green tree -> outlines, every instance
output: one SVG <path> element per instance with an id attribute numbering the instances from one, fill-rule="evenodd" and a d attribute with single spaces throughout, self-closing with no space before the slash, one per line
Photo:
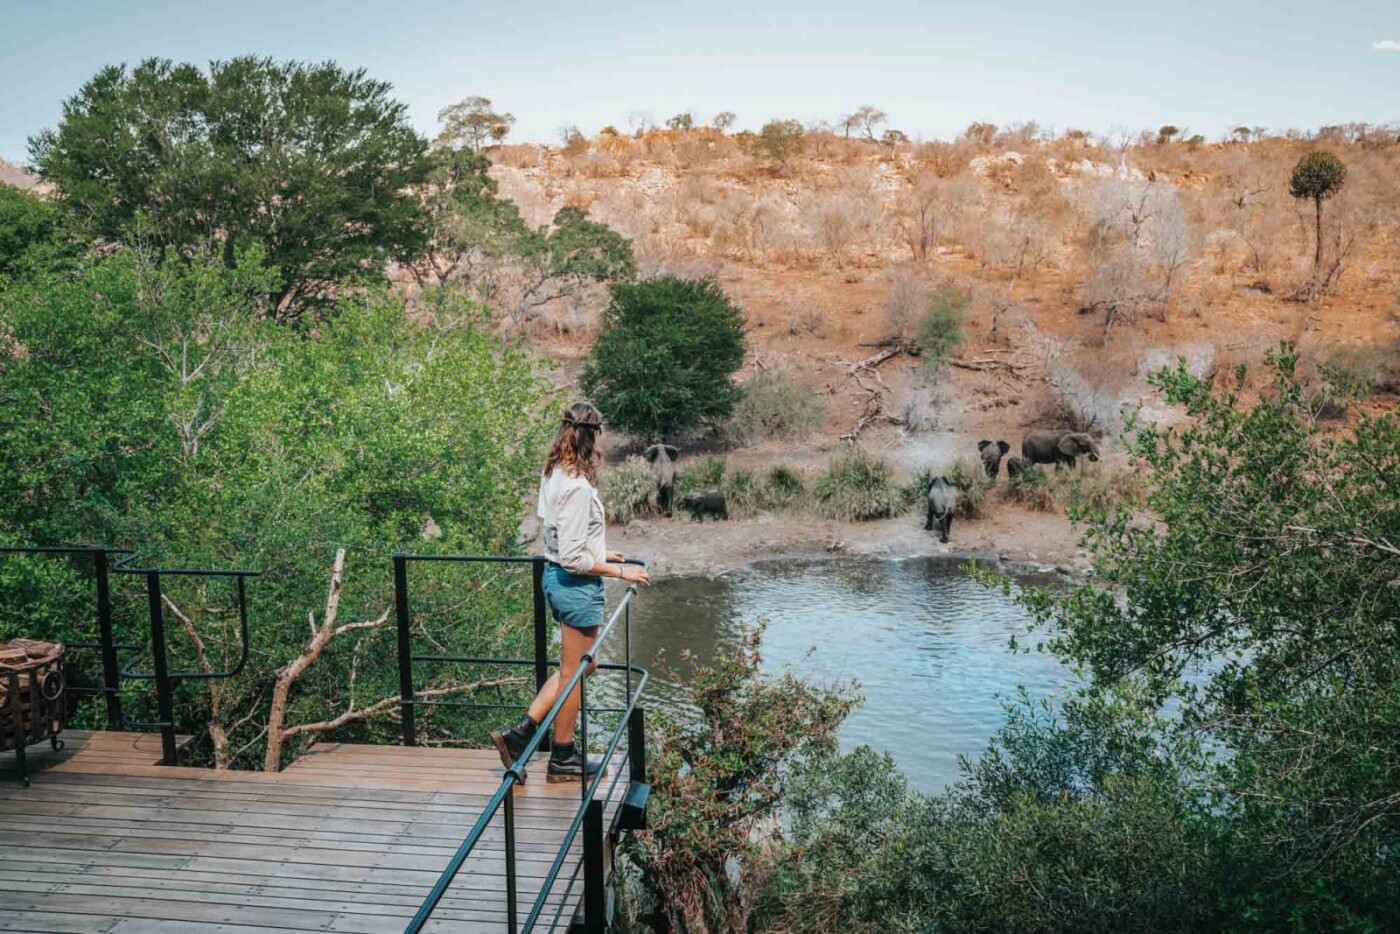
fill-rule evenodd
<path id="1" fill-rule="evenodd" d="M 514 202 L 498 197 L 498 184 L 489 176 L 490 160 L 467 148 L 439 148 L 430 153 L 427 179 L 421 190 L 425 217 L 426 245 L 420 256 L 403 258 L 422 288 L 435 287 L 439 304 L 446 301 L 447 286 L 456 283 L 487 305 L 494 306 L 500 284 L 500 265 L 514 254 L 529 233 Z"/>
<path id="2" fill-rule="evenodd" d="M 744 359 L 745 347 L 743 315 L 713 280 L 694 281 L 668 276 L 632 284 L 613 285 L 612 299 L 582 375 L 583 390 L 597 404 L 610 424 L 649 440 L 671 439 L 700 425 L 729 415 L 741 392 L 732 379 Z"/>
<path id="3" fill-rule="evenodd" d="M 727 111 L 722 111 L 714 116 L 712 123 L 715 129 L 719 130 L 721 133 L 726 132 L 735 124 L 737 117 L 733 112 Z"/>
<path id="4" fill-rule="evenodd" d="M 806 684 L 789 673 L 774 679 L 760 674 L 762 626 L 742 632 L 735 646 L 697 669 L 684 682 L 685 709 L 692 712 L 679 718 L 658 717 L 648 744 L 659 752 L 651 762 L 653 811 L 647 829 L 637 834 L 631 851 L 642 867 L 643 881 L 657 897 L 654 926 L 657 930 L 747 932 L 749 903 L 762 872 L 763 853 L 784 801 L 787 779 L 796 764 L 834 752 L 838 727 L 856 703 L 854 691 L 845 685 L 827 689 Z"/>
<path id="5" fill-rule="evenodd" d="M 266 58 L 243 57 L 211 63 L 207 73 L 192 65 L 151 58 L 132 69 L 104 67 L 65 103 L 61 124 L 30 139 L 31 156 L 39 173 L 58 188 L 74 219 L 94 236 L 115 241 L 216 253 L 228 267 L 252 244 L 261 244 L 267 266 L 278 271 L 267 296 L 270 314 L 283 321 L 329 305 L 348 278 L 381 279 L 388 258 L 415 254 L 423 242 L 419 205 L 409 190 L 423 179 L 425 142 L 409 124 L 405 106 L 391 98 L 389 85 L 331 64 L 278 63 Z"/>
<path id="6" fill-rule="evenodd" d="M 1346 168 L 1339 158 L 1330 152 L 1320 150 L 1309 153 L 1300 158 L 1292 171 L 1289 186 L 1290 194 L 1297 199 L 1312 199 L 1315 205 L 1315 249 L 1314 266 L 1320 267 L 1322 259 L 1322 228 L 1323 202 L 1332 197 L 1342 188 L 1346 177 Z"/>
<path id="7" fill-rule="evenodd" d="M 763 126 L 754 142 L 758 152 L 772 161 L 785 164 L 804 150 L 806 140 L 805 131 L 801 123 L 795 120 L 773 120 Z"/>
<path id="8" fill-rule="evenodd" d="M 147 558 L 172 565 L 254 567 L 264 573 L 251 584 L 252 658 L 243 676 L 180 693 L 179 728 L 200 736 L 198 754 L 222 766 L 260 764 L 272 676 L 304 649 L 307 616 L 325 605 L 328 568 L 337 549 L 348 550 L 342 622 L 379 619 L 393 599 L 385 555 L 401 549 L 509 553 L 514 550 L 520 502 L 533 491 L 551 412 L 530 359 L 500 347 L 478 307 L 454 300 L 429 317 L 406 315 L 402 301 L 372 290 L 345 304 L 313 335 L 303 335 L 252 314 L 276 275 L 255 248 L 229 265 L 197 256 L 180 264 L 128 249 L 83 269 L 72 280 L 25 276 L 0 295 L 0 444 L 0 539 L 8 543 L 105 542 L 142 548 Z M 416 618 L 438 640 L 477 654 L 520 656 L 528 643 L 528 579 L 482 588 L 482 579 L 427 570 L 415 579 Z M 292 723 L 318 722 L 354 710 L 342 737 L 382 738 L 382 724 L 358 716 L 395 691 L 391 625 L 381 622 L 345 637 L 304 674 L 290 695 Z M 214 661 L 238 648 L 228 592 L 213 581 L 170 581 L 167 595 L 190 625 L 171 626 L 172 667 L 198 668 L 201 660 L 187 633 L 200 633 Z M 20 633 L 72 637 L 72 631 L 33 632 L 35 619 L 65 626 L 72 617 L 29 614 L 30 598 L 52 591 L 58 563 L 9 559 L 0 568 L 0 639 Z M 140 592 L 122 577 L 116 591 L 123 619 L 141 619 Z M 459 689 L 480 674 L 451 666 L 432 675 L 436 689 Z M 92 586 L 75 577 L 66 593 L 90 603 Z M 133 697 L 133 719 L 150 719 L 148 696 Z M 447 731 L 464 723 L 450 718 L 433 728 Z M 468 595 L 474 609 L 448 610 Z"/>
<path id="9" fill-rule="evenodd" d="M 556 214 L 552 229 L 526 230 L 515 239 L 512 249 L 517 264 L 515 301 L 508 312 L 507 339 L 519 334 L 525 323 L 540 314 L 545 306 L 555 301 L 573 301 L 587 286 L 628 281 L 636 276 L 636 264 L 631 242 L 606 225 L 590 220 L 582 209 L 566 206 Z"/>
<path id="10" fill-rule="evenodd" d="M 674 131 L 684 131 L 692 129 L 694 125 L 694 116 L 689 112 L 685 112 L 675 115 L 667 120 L 666 124 L 668 128 Z"/>
<path id="11" fill-rule="evenodd" d="M 66 214 L 58 204 L 23 190 L 0 184 L 0 277 L 14 276 L 26 270 L 69 265 L 80 254 L 82 246 L 72 235 Z"/>
<path id="12" fill-rule="evenodd" d="M 932 373 L 937 373 L 950 356 L 960 347 L 963 340 L 963 326 L 964 314 L 970 303 L 970 296 L 953 285 L 942 285 L 930 294 L 926 310 L 918 323 L 915 340 L 922 354 L 926 368 Z"/>
<path id="13" fill-rule="evenodd" d="M 438 145 L 453 149 L 465 147 L 474 151 L 478 150 L 489 142 L 499 143 L 507 137 L 515 122 L 515 117 L 509 113 L 498 113 L 494 111 L 492 101 L 486 97 L 472 96 L 442 109 L 437 118 L 444 125 L 436 140 Z"/>

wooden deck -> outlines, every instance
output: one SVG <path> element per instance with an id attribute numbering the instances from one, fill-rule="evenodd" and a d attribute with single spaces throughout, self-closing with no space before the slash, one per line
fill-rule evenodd
<path id="1" fill-rule="evenodd" d="M 67 732 L 68 748 L 56 755 L 46 745 L 30 747 L 31 788 L 15 781 L 11 754 L 0 754 L 0 931 L 71 932 L 75 934 L 296 931 L 401 932 L 503 777 L 495 751 L 318 744 L 278 775 L 158 766 L 159 741 L 150 734 Z M 515 792 L 520 918 L 533 902 L 579 803 L 579 785 L 545 783 L 543 755 L 530 771 L 529 783 Z M 499 813 L 434 914 L 429 931 L 498 932 L 506 930 L 504 830 Z M 537 931 L 566 930 L 583 893 L 577 839 Z M 604 779 L 609 821 L 626 791 L 626 775 Z"/>

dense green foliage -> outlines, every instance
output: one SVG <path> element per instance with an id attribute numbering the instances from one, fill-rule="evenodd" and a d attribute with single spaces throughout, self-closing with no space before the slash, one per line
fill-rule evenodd
<path id="1" fill-rule="evenodd" d="M 68 218 L 60 206 L 26 191 L 0 184 L 0 280 L 29 270 L 54 268 L 73 263 L 81 252 L 81 244 L 70 236 Z"/>
<path id="2" fill-rule="evenodd" d="M 667 276 L 632 284 L 613 285 L 612 298 L 582 377 L 582 389 L 599 406 L 607 423 L 648 440 L 672 439 L 705 423 L 727 417 L 741 393 L 732 378 L 744 359 L 745 345 L 743 316 L 713 280 L 688 280 Z"/>
<path id="3" fill-rule="evenodd" d="M 837 729 L 856 701 L 851 687 L 814 687 L 788 674 L 773 678 L 760 675 L 762 626 L 741 633 L 737 645 L 688 673 L 683 686 L 685 708 L 694 712 L 682 718 L 659 716 L 654 718 L 649 748 L 659 751 L 651 761 L 652 807 L 648 829 L 639 833 L 630 848 L 651 901 L 646 907 L 655 928 L 677 931 L 745 931 L 749 897 L 761 875 L 765 843 L 776 836 L 776 821 L 793 765 L 834 753 Z"/>
<path id="4" fill-rule="evenodd" d="M 408 123 L 406 107 L 389 96 L 389 85 L 329 63 L 315 65 L 244 57 L 211 63 L 207 73 L 192 65 L 151 58 L 132 69 L 112 65 L 100 71 L 66 102 L 61 123 L 31 139 L 31 153 L 38 172 L 57 187 L 73 217 L 93 235 L 109 241 L 214 252 L 230 267 L 244 250 L 259 244 L 267 268 L 277 270 L 266 288 L 273 315 L 285 319 L 333 301 L 336 290 L 351 278 L 381 279 L 388 258 L 417 255 L 423 244 L 421 212 L 408 188 L 423 179 L 425 142 Z"/>
<path id="5" fill-rule="evenodd" d="M 524 356 L 501 351 L 477 308 L 445 306 L 430 320 L 410 321 L 400 301 L 376 293 L 342 306 L 312 338 L 251 313 L 278 275 L 255 248 L 228 265 L 204 259 L 158 263 L 134 250 L 121 251 L 67 279 L 49 276 L 22 279 L 0 294 L 0 517 L 0 539 L 24 543 L 96 542 L 142 547 L 148 559 L 170 565 L 247 566 L 264 572 L 252 585 L 253 659 L 242 679 L 222 686 L 218 717 L 203 686 L 181 692 L 180 727 L 194 733 L 220 717 L 230 730 L 227 762 L 255 761 L 272 672 L 297 655 L 307 634 L 306 617 L 325 602 L 327 570 L 337 547 L 349 551 L 342 620 L 377 617 L 389 604 L 387 555 L 398 548 L 508 553 L 514 546 L 521 500 L 532 492 L 548 422 L 542 402 L 544 386 Z M 522 607 L 520 588 L 476 588 L 469 575 L 430 568 L 416 573 L 423 600 L 416 620 L 436 638 L 489 654 L 519 655 L 525 626 L 511 629 L 511 614 Z M 317 719 L 394 694 L 391 631 L 381 626 L 349 637 L 322 658 L 293 694 L 293 719 Z M 33 612 L 33 601 L 50 599 L 61 561 L 9 559 L 0 570 L 7 599 L 0 615 L 0 634 L 66 635 L 77 620 Z M 173 582 L 168 593 L 189 617 L 216 660 L 236 649 L 227 593 L 209 581 Z M 138 582 L 120 577 L 123 625 L 140 642 Z M 199 667 L 188 634 L 175 633 L 172 667 Z M 75 565 L 65 593 L 90 601 L 90 586 Z M 436 601 L 454 588 L 459 616 L 435 615 Z M 424 672 L 426 682 L 442 686 L 462 673 Z M 461 613 L 481 615 L 466 629 Z"/>

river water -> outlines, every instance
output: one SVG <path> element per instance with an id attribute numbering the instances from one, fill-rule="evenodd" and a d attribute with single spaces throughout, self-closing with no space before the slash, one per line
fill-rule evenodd
<path id="1" fill-rule="evenodd" d="M 858 680 L 865 703 L 849 717 L 840 735 L 843 749 L 865 744 L 891 753 L 914 787 L 935 792 L 958 778 L 957 756 L 978 754 L 1004 718 L 1000 700 L 1014 697 L 1020 685 L 1036 697 L 1063 694 L 1076 679 L 1048 653 L 1009 650 L 1009 641 L 1014 634 L 1023 649 L 1036 643 L 1024 635 L 1029 616 L 1009 595 L 969 578 L 959 563 L 945 559 L 764 560 L 742 573 L 717 577 L 675 577 L 659 581 L 637 595 L 631 621 L 634 660 L 652 671 L 644 706 L 676 706 L 677 684 L 691 667 L 682 656 L 688 651 L 701 664 L 732 644 L 743 627 L 763 618 L 769 622 L 764 641 L 764 668 L 773 672 L 789 670 L 806 679 L 826 683 Z M 601 654 L 607 662 L 621 660 L 621 632 Z M 1016 586 L 1054 585 L 1049 578 L 1019 578 Z"/>

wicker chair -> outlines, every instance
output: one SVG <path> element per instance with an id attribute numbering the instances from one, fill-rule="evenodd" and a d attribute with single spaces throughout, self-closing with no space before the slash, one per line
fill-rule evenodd
<path id="1" fill-rule="evenodd" d="M 62 749 L 61 733 L 65 711 L 66 674 L 64 660 L 67 648 L 62 644 L 23 639 L 0 643 L 0 752 L 14 750 L 19 780 L 25 785 L 29 784 L 25 752 L 27 745 L 47 739 L 55 751 Z"/>

